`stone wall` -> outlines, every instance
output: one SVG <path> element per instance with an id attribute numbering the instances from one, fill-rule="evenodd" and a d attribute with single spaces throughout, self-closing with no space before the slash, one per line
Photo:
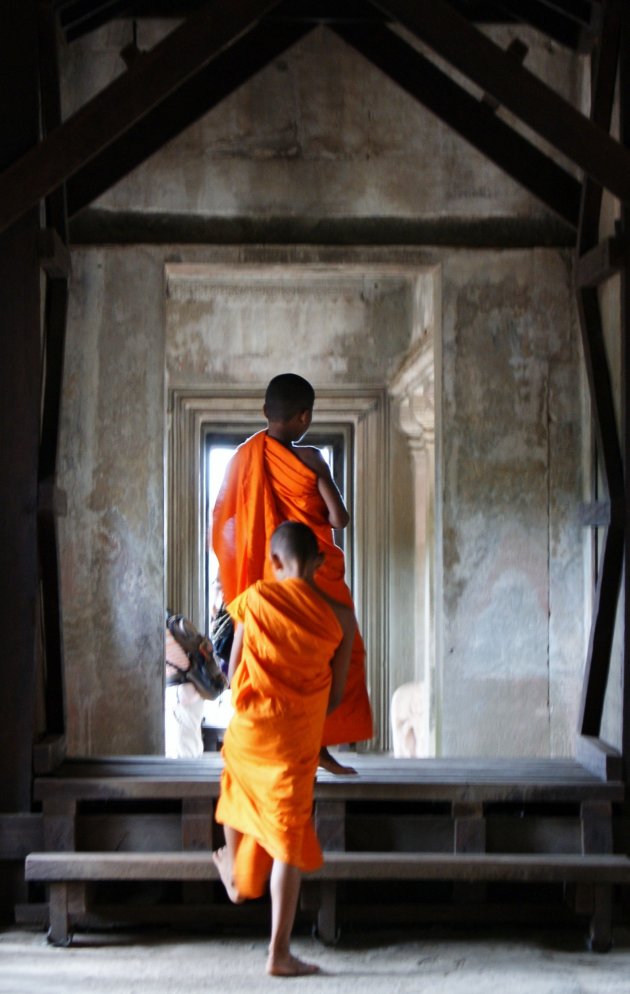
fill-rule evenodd
<path id="1" fill-rule="evenodd" d="M 441 621 L 441 743 L 447 753 L 468 755 L 571 754 L 584 654 L 584 534 L 578 523 L 578 505 L 582 492 L 582 380 L 572 304 L 569 260 L 561 254 L 537 251 L 528 253 L 451 253 L 446 261 L 444 281 L 442 451 L 441 461 L 443 560 L 443 615 Z"/>

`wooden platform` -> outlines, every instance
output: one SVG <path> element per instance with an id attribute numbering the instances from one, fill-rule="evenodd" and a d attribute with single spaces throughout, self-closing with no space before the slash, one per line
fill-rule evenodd
<path id="1" fill-rule="evenodd" d="M 584 799 L 618 802 L 623 799 L 624 786 L 620 779 L 607 780 L 595 774 L 583 764 L 571 759 L 508 759 L 494 760 L 472 759 L 398 759 L 385 755 L 343 753 L 339 757 L 355 767 L 359 775 L 352 777 L 337 777 L 322 770 L 317 773 L 316 796 L 322 798 L 370 799 L 487 802 L 580 801 Z M 156 756 L 106 757 L 67 759 L 52 773 L 35 779 L 34 800 L 45 802 L 53 798 L 72 798 L 79 800 L 119 797 L 179 798 L 197 796 L 217 797 L 222 761 L 218 753 L 206 753 L 197 760 L 174 760 Z"/>
<path id="2" fill-rule="evenodd" d="M 594 886 L 590 933 L 592 944 L 602 951 L 610 947 L 611 929 L 609 891 L 612 884 L 630 883 L 630 860 L 624 856 L 584 855 L 516 855 L 408 853 L 328 852 L 322 868 L 309 875 L 309 882 L 336 882 L 344 880 L 401 880 L 408 884 L 430 880 L 453 880 L 469 882 L 504 881 L 527 883 L 558 881 L 587 883 Z M 98 881 L 193 881 L 216 880 L 218 875 L 210 853 L 33 853 L 26 859 L 25 874 L 27 880 L 47 882 L 50 886 L 50 941 L 66 945 L 71 939 L 73 924 L 87 909 L 86 884 Z M 334 900 L 335 892 L 329 887 L 322 897 Z"/>
<path id="3" fill-rule="evenodd" d="M 524 880 L 519 866 L 532 866 L 533 856 L 541 859 L 532 880 L 577 883 L 576 908 L 589 916 L 595 944 L 605 945 L 609 934 L 612 882 L 626 882 L 625 870 L 613 859 L 600 879 L 594 856 L 613 856 L 613 808 L 624 800 L 624 785 L 620 779 L 607 779 L 578 761 L 559 759 L 460 760 L 454 759 L 404 760 L 381 755 L 342 754 L 358 770 L 355 777 L 336 777 L 319 770 L 315 786 L 315 816 L 328 867 L 345 867 L 337 877 L 332 869 L 305 887 L 305 902 L 322 937 L 331 942 L 337 933 L 338 882 L 346 880 L 405 879 L 401 866 L 409 867 L 409 879 L 443 879 L 429 872 L 433 862 L 442 853 L 441 876 L 453 883 L 456 903 L 460 886 L 466 887 L 466 901 L 485 902 L 484 882 L 495 880 Z M 161 757 L 108 757 L 66 760 L 52 773 L 35 779 L 34 796 L 42 808 L 44 850 L 51 852 L 207 852 L 221 843 L 221 830 L 214 821 L 214 804 L 219 793 L 222 764 L 219 754 L 207 753 L 198 760 L 168 760 Z M 472 874 L 464 859 L 469 854 L 480 865 L 476 875 Z"/>

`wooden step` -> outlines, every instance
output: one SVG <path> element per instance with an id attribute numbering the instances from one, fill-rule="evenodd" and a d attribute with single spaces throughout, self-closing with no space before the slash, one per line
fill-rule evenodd
<path id="1" fill-rule="evenodd" d="M 324 866 L 308 875 L 308 879 L 347 880 L 439 880 L 549 882 L 630 883 L 630 859 L 624 855 L 539 854 L 386 853 L 384 852 L 326 852 Z M 25 878 L 32 881 L 163 880 L 217 880 L 218 875 L 210 852 L 116 853 L 102 852 L 49 853 L 29 853 L 25 865 Z"/>
<path id="2" fill-rule="evenodd" d="M 324 866 L 307 876 L 308 882 L 319 882 L 323 889 L 318 917 L 318 926 L 324 938 L 332 939 L 336 933 L 336 882 L 344 880 L 379 880 L 487 882 L 506 881 L 518 883 L 567 882 L 592 885 L 594 894 L 591 921 L 591 942 L 596 949 L 608 949 L 611 933 L 611 885 L 630 883 L 630 859 L 619 855 L 415 853 L 356 852 L 326 852 Z M 97 881 L 212 881 L 219 877 L 210 852 L 120 853 L 76 852 L 72 853 L 31 853 L 25 861 L 26 880 L 48 883 L 50 889 L 50 940 L 58 944 L 68 944 L 75 914 L 86 910 L 85 884 Z"/>
<path id="3" fill-rule="evenodd" d="M 315 791 L 316 798 L 327 799 L 447 802 L 457 801 L 491 803 L 581 802 L 586 799 L 621 803 L 625 794 L 622 780 L 606 780 L 594 774 L 579 762 L 569 759 L 520 759 L 498 760 L 470 759 L 396 759 L 390 756 L 353 754 L 346 759 L 357 769 L 357 776 L 339 777 L 318 769 Z M 52 798 L 77 800 L 134 799 L 165 800 L 204 796 L 218 797 L 222 764 L 219 754 L 206 754 L 198 760 L 168 760 L 161 757 L 101 757 L 67 760 L 52 774 L 34 779 L 34 797 L 38 802 Z"/>

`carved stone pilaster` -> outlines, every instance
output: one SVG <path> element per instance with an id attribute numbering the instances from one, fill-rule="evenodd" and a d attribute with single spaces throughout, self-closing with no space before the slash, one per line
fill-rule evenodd
<path id="1" fill-rule="evenodd" d="M 389 390 L 393 400 L 399 428 L 406 437 L 414 468 L 415 546 L 415 609 L 414 613 L 415 679 L 419 687 L 422 702 L 421 719 L 422 727 L 417 729 L 416 736 L 422 755 L 435 755 L 434 678 L 435 670 L 434 521 L 435 477 L 435 413 L 434 390 L 434 353 L 432 336 L 428 331 L 410 352 L 389 384 Z"/>

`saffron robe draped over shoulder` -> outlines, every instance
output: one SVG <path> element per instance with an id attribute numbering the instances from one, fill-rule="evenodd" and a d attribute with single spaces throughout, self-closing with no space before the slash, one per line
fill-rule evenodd
<path id="1" fill-rule="evenodd" d="M 317 486 L 317 475 L 288 448 L 272 438 L 263 430 L 250 438 L 238 448 L 228 466 L 223 484 L 216 501 L 213 514 L 213 546 L 219 562 L 220 577 L 227 604 L 256 580 L 273 578 L 269 556 L 269 542 L 274 529 L 285 520 L 295 520 L 307 524 L 317 536 L 319 548 L 326 558 L 315 576 L 316 584 L 332 598 L 354 608 L 350 591 L 345 582 L 345 558 L 342 550 L 335 544 L 325 505 Z M 373 734 L 372 716 L 365 680 L 365 648 L 357 626 L 343 699 L 339 705 L 326 719 L 321 745 L 325 746 L 369 739 Z"/>
<path id="2" fill-rule="evenodd" d="M 308 871 L 319 868 L 323 858 L 312 820 L 313 789 L 332 677 L 331 660 L 342 638 L 342 628 L 331 606 L 303 579 L 289 579 L 281 581 L 258 581 L 227 606 L 232 618 L 245 624 L 242 657 L 232 682 L 233 715 L 224 739 L 221 791 L 216 813 L 217 820 L 244 834 L 237 852 L 234 870 L 236 882 L 243 896 L 256 897 L 263 893 L 274 858 Z"/>

